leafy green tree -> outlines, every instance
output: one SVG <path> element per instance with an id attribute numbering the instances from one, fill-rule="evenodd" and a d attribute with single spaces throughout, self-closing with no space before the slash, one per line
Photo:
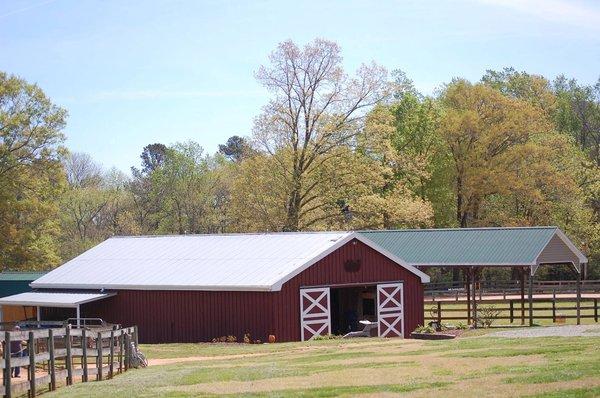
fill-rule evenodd
<path id="1" fill-rule="evenodd" d="M 60 232 L 57 214 L 57 200 L 64 187 L 64 176 L 59 159 L 60 145 L 64 139 L 62 132 L 65 123 L 66 111 L 53 104 L 38 86 L 28 83 L 22 79 L 0 72 L 0 237 L 0 262 L 5 269 L 42 269 L 52 267 L 60 261 L 56 239 Z"/>
<path id="2" fill-rule="evenodd" d="M 506 195 L 519 181 L 519 169 L 514 167 L 515 163 L 519 158 L 521 149 L 532 142 L 532 137 L 536 134 L 548 131 L 551 127 L 543 110 L 529 102 L 507 96 L 485 84 L 472 84 L 464 80 L 455 80 L 445 88 L 440 97 L 440 102 L 444 109 L 440 127 L 441 134 L 451 154 L 454 174 L 454 188 L 457 224 L 461 227 L 480 225 L 482 206 L 491 195 Z"/>

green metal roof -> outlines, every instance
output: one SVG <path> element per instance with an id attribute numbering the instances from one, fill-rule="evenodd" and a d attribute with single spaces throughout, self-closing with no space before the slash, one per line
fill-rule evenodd
<path id="1" fill-rule="evenodd" d="M 0 272 L 0 281 L 32 281 L 44 275 L 47 272 L 24 272 L 10 271 Z"/>
<path id="2" fill-rule="evenodd" d="M 558 233 L 564 236 L 557 227 L 521 227 L 517 228 L 476 228 L 368 231 L 359 232 L 382 248 L 388 251 L 412 265 L 532 265 L 554 235 Z"/>

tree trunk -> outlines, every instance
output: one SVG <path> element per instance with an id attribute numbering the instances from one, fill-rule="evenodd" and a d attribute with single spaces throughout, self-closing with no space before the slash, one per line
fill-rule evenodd
<path id="1" fill-rule="evenodd" d="M 302 184 L 300 175 L 295 171 L 294 179 L 293 188 L 289 195 L 287 207 L 287 213 L 286 224 L 284 227 L 284 231 L 299 231 L 299 218 L 301 206 L 301 190 Z"/>

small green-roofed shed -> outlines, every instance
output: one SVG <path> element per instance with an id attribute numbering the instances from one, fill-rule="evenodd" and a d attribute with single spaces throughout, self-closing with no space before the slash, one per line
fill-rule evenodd
<path id="1" fill-rule="evenodd" d="M 44 275 L 46 272 L 27 272 L 7 271 L 0 273 L 0 297 L 4 297 L 20 293 L 31 291 L 30 283 Z"/>

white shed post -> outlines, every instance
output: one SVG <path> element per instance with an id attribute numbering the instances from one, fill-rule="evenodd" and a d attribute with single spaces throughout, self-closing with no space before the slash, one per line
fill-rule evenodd
<path id="1" fill-rule="evenodd" d="M 76 308 L 77 327 L 79 328 L 80 326 L 80 305 L 78 304 Z"/>
<path id="2" fill-rule="evenodd" d="M 41 321 L 41 317 L 40 306 L 36 306 L 37 320 L 39 322 Z"/>

